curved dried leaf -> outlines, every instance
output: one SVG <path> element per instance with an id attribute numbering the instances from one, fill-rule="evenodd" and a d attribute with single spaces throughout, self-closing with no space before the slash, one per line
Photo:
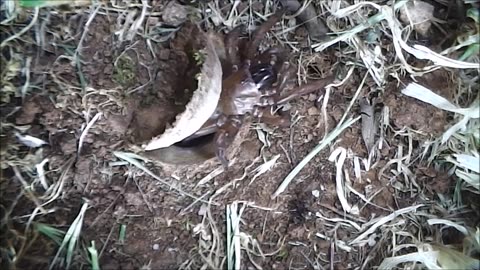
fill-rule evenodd
<path id="1" fill-rule="evenodd" d="M 222 87 L 222 70 L 221 63 L 215 49 L 215 47 L 211 39 L 211 34 L 206 35 L 205 59 L 198 81 L 198 88 L 194 93 L 184 112 L 178 115 L 172 127 L 167 129 L 164 133 L 159 136 L 152 139 L 145 147 L 146 151 L 168 147 L 188 137 L 198 131 L 214 112 L 217 106 L 219 100 Z"/>
<path id="2" fill-rule="evenodd" d="M 362 129 L 362 137 L 369 153 L 372 149 L 375 143 L 375 139 L 376 129 L 377 129 L 375 116 L 374 105 L 369 103 L 369 102 L 366 98 L 360 99 L 360 108 L 362 113 L 361 117 Z"/>

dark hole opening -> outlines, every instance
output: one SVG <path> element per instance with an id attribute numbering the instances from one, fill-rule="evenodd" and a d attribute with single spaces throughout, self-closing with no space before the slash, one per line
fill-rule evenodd
<path id="1" fill-rule="evenodd" d="M 186 148 L 199 146 L 203 146 L 207 144 L 212 141 L 215 134 L 216 133 L 211 133 L 206 135 L 190 139 L 185 139 L 182 141 L 175 144 L 175 146 Z"/>

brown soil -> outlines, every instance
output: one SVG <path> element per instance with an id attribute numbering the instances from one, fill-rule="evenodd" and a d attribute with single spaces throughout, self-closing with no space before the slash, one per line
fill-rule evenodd
<path id="1" fill-rule="evenodd" d="M 193 78 L 197 71 L 191 57 L 192 51 L 201 44 L 191 44 L 194 28 L 187 24 L 180 29 L 173 40 L 161 43 L 151 42 L 152 48 L 139 36 L 129 44 L 116 44 L 113 26 L 116 18 L 97 15 L 93 21 L 83 44 L 81 73 L 86 82 L 86 88 L 82 89 L 79 70 L 63 60 L 54 61 L 59 56 L 67 53 L 59 47 L 50 48 L 50 52 L 44 52 L 33 65 L 34 80 L 46 82 L 43 91 L 29 97 L 15 116 L 15 124 L 33 126 L 28 133 L 50 142 L 44 153 L 49 159 L 50 179 L 58 179 L 58 170 L 67 171 L 63 196 L 56 203 L 58 208 L 54 215 L 47 215 L 40 218 L 42 222 L 66 229 L 76 216 L 84 199 L 91 203 L 85 217 L 81 238 L 85 245 L 94 240 L 98 250 L 102 250 L 100 261 L 102 269 L 132 269 L 147 265 L 152 269 L 167 269 L 178 268 L 187 261 L 194 270 L 202 265 L 198 252 L 199 236 L 194 234 L 194 228 L 204 217 L 199 213 L 202 203 L 192 204 L 194 200 L 167 187 L 134 167 L 112 167 L 108 163 L 119 160 L 113 156 L 113 151 L 129 150 L 130 143 L 139 143 L 159 134 L 183 107 L 195 87 L 195 81 L 184 79 Z M 335 231 L 315 216 L 317 212 L 328 218 L 341 217 L 340 207 L 335 188 L 335 164 L 328 161 L 328 154 L 339 145 L 350 150 L 358 156 L 367 157 L 367 151 L 361 138 L 361 123 L 357 122 L 339 137 L 338 142 L 314 158 L 278 198 L 272 200 L 271 195 L 286 176 L 317 144 L 324 135 L 324 123 L 315 100 L 323 93 L 319 92 L 292 102 L 291 115 L 295 112 L 304 117 L 290 128 L 281 129 L 274 127 L 270 137 L 271 147 L 264 149 L 262 154 L 267 161 L 276 155 L 281 155 L 275 166 L 250 184 L 254 173 L 229 188 L 214 200 L 219 206 L 211 205 L 212 216 L 221 234 L 225 234 L 225 206 L 237 200 L 251 202 L 256 205 L 276 209 L 272 212 L 249 207 L 245 212 L 241 229 L 258 240 L 264 253 L 270 253 L 283 246 L 274 256 L 254 257 L 255 262 L 266 269 L 286 269 L 290 267 L 312 269 L 314 261 L 328 267 L 331 257 L 335 269 L 352 269 L 360 266 L 355 252 L 346 252 L 338 248 L 331 252 L 331 242 L 317 237 L 316 233 L 347 240 L 350 233 L 342 227 Z M 191 170 L 173 178 L 160 167 L 150 166 L 151 170 L 161 178 L 197 196 L 213 191 L 242 176 L 247 168 L 254 168 L 262 164 L 261 160 L 249 167 L 260 154 L 261 144 L 255 131 L 251 130 L 241 146 L 235 163 L 224 172 L 204 185 L 196 187 L 198 181 L 219 166 L 218 162 L 201 170 Z M 446 128 L 446 116 L 444 112 L 401 95 L 399 90 L 393 82 L 383 93 L 383 105 L 390 108 L 392 121 L 396 129 L 407 126 L 429 134 L 439 134 Z M 378 177 L 380 166 L 362 174 L 362 181 L 354 179 L 353 164 L 346 162 L 346 167 L 354 188 L 363 193 L 368 187 L 375 191 L 382 190 L 369 205 L 365 206 L 358 217 L 349 219 L 367 220 L 374 215 L 384 215 L 409 203 L 393 199 L 396 192 L 391 184 Z M 328 108 L 330 129 L 336 125 L 346 109 L 363 74 L 355 74 L 354 78 L 347 84 L 333 91 Z M 55 255 L 55 246 L 43 239 L 30 248 L 29 253 L 19 265 L 24 269 L 45 268 L 49 263 L 38 258 Z M 455 183 L 450 179 L 437 178 L 440 173 L 417 163 L 411 169 L 431 188 L 430 195 L 448 190 Z M 89 120 L 98 111 L 105 113 L 92 128 L 85 140 L 81 155 L 76 156 L 81 126 L 85 124 L 84 109 L 90 109 Z M 396 155 L 396 145 L 389 145 L 382 152 L 377 162 L 385 164 Z M 444 75 L 434 75 L 429 81 L 440 84 L 440 91 L 451 91 L 449 84 L 437 82 Z M 5 199 L 14 200 L 17 182 L 12 181 L 7 188 L 12 191 Z M 322 64 L 336 62 L 334 54 L 325 53 Z M 125 243 L 119 243 L 120 225 L 126 225 Z M 78 87 L 78 92 L 66 91 L 67 87 L 58 80 Z M 119 64 L 125 74 L 119 77 L 114 61 L 125 61 Z M 14 208 L 17 215 L 28 207 L 23 203 Z M 66 22 L 59 20 L 50 22 L 51 28 Z M 391 138 L 393 144 L 406 144 L 401 139 Z M 82 21 L 75 18 L 66 18 L 78 26 Z M 72 158 L 74 162 L 70 168 L 64 167 Z M 415 137 L 413 142 L 418 144 L 424 138 Z M 360 109 L 355 105 L 353 112 L 357 116 Z M 319 197 L 312 196 L 312 191 L 319 191 Z M 246 267 L 254 267 L 245 259 Z M 45 70 L 56 76 L 44 75 Z M 72 44 L 78 44 L 80 34 Z M 131 72 L 135 75 L 130 78 L 126 72 Z M 430 185 L 431 179 L 436 179 L 435 184 Z"/>

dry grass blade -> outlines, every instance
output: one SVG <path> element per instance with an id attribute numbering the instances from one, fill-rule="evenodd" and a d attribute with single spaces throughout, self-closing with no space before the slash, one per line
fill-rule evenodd
<path id="1" fill-rule="evenodd" d="M 247 207 L 251 207 L 267 211 L 270 211 L 274 209 L 263 207 L 255 206 L 255 204 L 251 202 L 241 201 L 235 201 L 226 207 L 227 225 L 227 269 L 242 269 L 242 251 L 245 251 L 250 261 L 256 269 L 263 269 L 254 259 L 253 256 L 264 258 L 267 256 L 271 256 L 277 253 L 278 251 L 269 254 L 265 254 L 260 247 L 260 245 L 256 239 L 247 233 L 240 231 L 240 225 L 243 223 L 241 219 L 244 212 Z"/>
<path id="2" fill-rule="evenodd" d="M 456 113 L 458 113 L 471 118 L 480 118 L 480 106 L 474 104 L 469 108 L 460 108 L 450 102 L 446 99 L 433 92 L 433 91 L 423 86 L 416 83 L 410 83 L 406 88 L 402 90 L 402 94 L 412 97 L 434 106 L 440 109 Z"/>
<path id="3" fill-rule="evenodd" d="M 162 179 L 147 168 L 138 162 L 131 154 L 132 153 L 117 152 L 112 153 L 117 157 L 128 162 L 157 180 L 171 189 L 175 190 L 181 194 L 202 202 L 209 203 L 209 202 L 202 199 L 196 196 L 182 190 L 180 188 L 173 185 L 169 183 Z"/>
<path id="4" fill-rule="evenodd" d="M 375 143 L 375 138 L 377 127 L 376 121 L 375 117 L 374 104 L 370 104 L 366 98 L 360 100 L 361 115 L 362 131 L 362 137 L 365 144 L 369 153 L 371 152 Z"/>
<path id="5" fill-rule="evenodd" d="M 331 153 L 328 161 L 335 162 L 336 166 L 336 188 L 337 196 L 339 199 L 343 209 L 346 213 L 354 212 L 354 214 L 358 214 L 358 209 L 352 207 L 348 202 L 345 196 L 343 173 L 342 174 L 343 169 L 343 165 L 347 156 L 347 152 L 345 148 L 339 147 Z"/>
<path id="6" fill-rule="evenodd" d="M 480 137 L 475 138 L 475 133 L 478 133 L 480 112 L 480 101 L 477 97 L 471 105 L 467 108 L 462 108 L 454 104 L 425 87 L 416 83 L 410 83 L 406 88 L 402 90 L 402 93 L 443 110 L 455 113 L 462 117 L 461 120 L 446 130 L 442 136 L 440 143 L 443 144 L 450 141 L 449 145 L 454 145 L 458 143 L 463 145 L 464 150 L 460 150 L 456 147 L 452 148 L 454 154 L 450 154 L 445 157 L 445 160 L 456 166 L 455 173 L 459 179 L 463 180 L 476 189 L 480 191 L 480 174 L 478 146 L 480 145 Z M 470 136 L 473 138 L 469 139 L 465 136 Z"/>
<path id="7" fill-rule="evenodd" d="M 316 52 L 320 52 L 333 45 L 339 42 L 343 41 L 347 41 L 353 37 L 357 34 L 365 30 L 384 19 L 386 15 L 381 12 L 373 16 L 368 19 L 367 23 L 356 26 L 350 30 L 328 41 L 321 43 L 313 44 L 311 48 L 314 48 Z M 342 18 L 355 11 L 360 8 L 364 5 L 373 5 L 379 8 L 379 6 L 375 4 L 369 2 L 367 3 L 361 3 L 345 8 L 334 13 L 332 15 L 338 18 Z M 397 1 L 392 9 L 397 10 L 404 6 L 409 0 Z"/>
<path id="8" fill-rule="evenodd" d="M 80 155 L 82 150 L 83 142 L 88 133 L 88 132 L 95 123 L 102 115 L 102 114 L 103 113 L 99 112 L 91 119 L 83 131 L 79 139 L 77 154 Z"/>
<path id="9" fill-rule="evenodd" d="M 42 186 L 45 190 L 47 190 L 49 189 L 49 185 L 46 178 L 44 166 L 49 162 L 49 161 L 48 157 L 41 162 L 40 163 L 35 165 L 35 166 L 39 180 Z"/>
<path id="10" fill-rule="evenodd" d="M 453 227 L 465 235 L 468 235 L 468 231 L 465 227 L 458 224 L 454 222 L 449 220 L 443 219 L 432 218 L 427 221 L 429 225 L 442 224 L 451 227 Z"/>
<path id="11" fill-rule="evenodd" d="M 403 50 L 422 60 L 430 60 L 437 66 L 442 66 L 461 69 L 476 69 L 480 68 L 479 63 L 472 63 L 448 58 L 431 50 L 424 46 L 418 45 L 409 46 L 403 39 L 401 26 L 394 14 L 394 12 L 409 2 L 408 0 L 402 0 L 395 3 L 393 7 L 378 5 L 372 2 L 363 2 L 343 9 L 336 12 L 332 15 L 338 18 L 342 18 L 356 11 L 364 6 L 371 6 L 377 9 L 379 13 L 369 18 L 368 23 L 364 24 L 358 25 L 342 34 L 326 42 L 312 45 L 316 52 L 321 51 L 338 42 L 343 41 L 348 41 L 355 38 L 355 35 L 369 28 L 373 25 L 378 23 L 382 20 L 387 20 L 391 32 L 396 53 L 403 66 L 409 73 L 418 74 L 415 70 L 422 70 L 427 72 L 433 70 L 436 66 L 430 66 L 419 69 L 414 68 L 408 64 L 402 51 Z"/>
<path id="12" fill-rule="evenodd" d="M 409 262 L 415 263 L 419 262 L 429 269 L 477 269 L 478 265 L 480 265 L 480 260 L 467 256 L 462 253 L 447 247 L 437 245 L 423 244 L 417 245 L 418 252 L 416 252 L 384 259 L 378 269 L 387 270 L 393 269 L 402 264 Z"/>
<path id="13" fill-rule="evenodd" d="M 227 269 L 241 269 L 241 255 L 240 232 L 240 226 L 241 216 L 246 207 L 245 203 L 239 210 L 238 208 L 237 201 L 226 207 L 227 223 Z"/>
<path id="14" fill-rule="evenodd" d="M 304 158 L 287 176 L 282 182 L 272 196 L 274 198 L 281 194 L 288 186 L 298 173 L 322 150 L 328 145 L 332 142 L 347 128 L 360 119 L 360 117 L 356 117 L 358 118 L 348 120 L 341 125 L 337 127 L 331 132 Z"/>
<path id="15" fill-rule="evenodd" d="M 16 132 L 15 131 L 15 135 L 20 142 L 25 145 L 32 148 L 37 148 L 47 144 L 48 143 L 43 140 L 29 135 L 21 135 L 20 133 Z"/>
<path id="16" fill-rule="evenodd" d="M 349 244 L 351 245 L 359 243 L 359 242 L 372 233 L 378 228 L 383 225 L 393 220 L 400 215 L 408 213 L 416 210 L 419 208 L 425 206 L 422 204 L 418 205 L 417 205 L 400 209 L 395 211 L 391 214 L 387 216 L 381 218 L 373 224 L 370 228 L 350 242 Z"/>
<path id="17" fill-rule="evenodd" d="M 278 159 L 279 157 L 280 159 L 280 155 L 275 155 L 277 156 L 272 157 L 272 159 L 266 162 L 255 169 L 252 171 L 257 173 L 253 176 L 253 177 L 249 183 L 249 185 L 253 183 L 256 178 L 270 170 L 274 167 Z"/>
<path id="18" fill-rule="evenodd" d="M 223 166 L 221 166 L 217 168 L 204 177 L 195 185 L 196 187 L 201 186 L 207 183 L 217 176 L 224 172 L 224 170 L 225 170 Z"/>

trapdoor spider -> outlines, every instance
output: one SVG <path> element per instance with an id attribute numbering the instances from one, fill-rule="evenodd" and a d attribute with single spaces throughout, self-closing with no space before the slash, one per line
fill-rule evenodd
<path id="1" fill-rule="evenodd" d="M 283 104 L 297 97 L 322 89 L 334 79 L 330 77 L 297 87 L 283 94 L 289 80 L 295 73 L 295 69 L 288 61 L 285 51 L 279 47 L 270 48 L 262 52 L 259 51 L 259 45 L 266 33 L 282 18 L 284 11 L 280 11 L 274 14 L 255 31 L 251 39 L 244 42 L 240 39 L 241 26 L 234 29 L 227 34 L 224 41 L 226 54 L 226 58 L 222 67 L 224 75 L 220 99 L 215 112 L 200 130 L 183 141 L 186 141 L 209 134 L 215 133 L 214 141 L 216 155 L 226 168 L 228 164 L 225 151 L 232 142 L 241 126 L 246 115 L 252 115 L 261 122 L 284 127 L 289 125 L 290 121 L 288 115 L 272 114 L 277 105 Z"/>

